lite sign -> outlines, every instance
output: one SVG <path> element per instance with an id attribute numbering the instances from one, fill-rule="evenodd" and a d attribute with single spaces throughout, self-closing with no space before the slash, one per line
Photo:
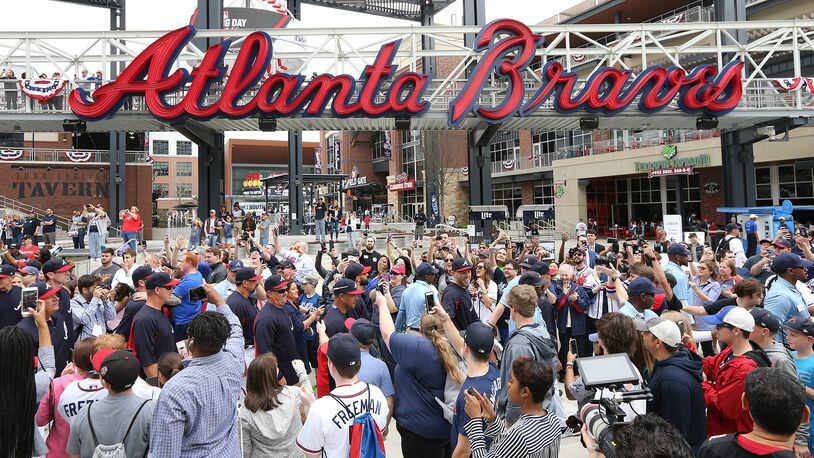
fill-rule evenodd
<path id="1" fill-rule="evenodd" d="M 307 81 L 305 76 L 282 73 L 266 74 L 273 55 L 272 39 L 264 32 L 253 32 L 245 38 L 227 75 L 224 57 L 232 42 L 228 39 L 208 48 L 199 65 L 190 71 L 175 66 L 179 54 L 195 35 L 195 27 L 187 26 L 168 33 L 150 45 L 129 64 L 117 79 L 91 92 L 81 88 L 72 91 L 69 98 L 71 110 L 81 119 L 93 121 L 113 116 L 130 97 L 144 97 L 147 108 L 155 118 L 167 122 L 184 119 L 205 120 L 216 117 L 245 118 L 261 113 L 275 117 L 319 117 L 328 109 L 334 117 L 419 117 L 429 109 L 431 103 L 423 98 L 433 78 L 429 75 L 398 69 L 394 62 L 401 40 L 385 43 L 372 64 L 365 67 L 358 80 L 350 75 L 319 74 Z M 481 53 L 477 66 L 448 108 L 448 124 L 457 127 L 467 116 L 474 115 L 491 124 L 499 124 L 512 117 L 531 115 L 550 99 L 559 113 L 582 111 L 614 115 L 636 101 L 639 110 L 648 113 L 658 112 L 673 102 L 685 113 L 720 116 L 733 110 L 742 98 L 742 61 L 733 61 L 721 69 L 704 64 L 688 73 L 681 68 L 654 66 L 634 75 L 632 71 L 607 67 L 596 70 L 580 90 L 576 90 L 578 74 L 565 70 L 561 62 L 550 60 L 541 70 L 539 88 L 530 98 L 525 97 L 524 86 L 527 71 L 544 39 L 520 21 L 501 18 L 484 26 L 476 37 L 473 50 Z M 493 74 L 507 84 L 505 92 L 494 106 L 480 104 L 479 99 Z M 215 82 L 223 84 L 219 100 L 205 106 L 206 93 Z M 165 95 L 183 91 L 183 97 L 174 104 L 168 103 Z M 250 93 L 250 100 L 242 99 Z"/>

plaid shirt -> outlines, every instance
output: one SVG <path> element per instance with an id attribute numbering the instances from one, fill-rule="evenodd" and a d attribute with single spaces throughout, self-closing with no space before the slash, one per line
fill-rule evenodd
<path id="1" fill-rule="evenodd" d="M 244 344 L 243 331 L 238 319 L 226 304 L 216 309 L 230 321 L 231 333 L 223 351 L 207 357 L 198 357 L 191 360 L 189 365 L 167 382 L 160 394 L 153 416 L 150 432 L 150 457 L 240 457 L 241 453 L 238 437 L 237 404 L 244 368 Z"/>

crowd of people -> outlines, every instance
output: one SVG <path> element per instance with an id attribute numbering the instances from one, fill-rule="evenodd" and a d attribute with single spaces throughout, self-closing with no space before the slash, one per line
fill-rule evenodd
<path id="1" fill-rule="evenodd" d="M 578 233 L 575 245 L 565 233 L 558 254 L 548 252 L 536 238 L 513 240 L 505 232 L 478 244 L 443 233 L 429 234 L 403 247 L 387 235 L 384 253 L 377 251 L 377 238 L 369 232 L 341 251 L 335 244 L 318 243 L 313 258 L 304 240 L 285 247 L 273 227 L 263 240 L 239 208 L 212 213 L 194 239 L 166 239 L 159 254 L 133 244 L 119 253 L 108 247 L 99 250 L 100 268 L 77 278 L 70 263 L 40 248 L 32 258 L 10 244 L 0 263 L 0 393 L 8 414 L 2 417 L 0 448 L 7 456 L 358 456 L 350 453 L 384 453 L 384 438 L 397 429 L 404 457 L 557 457 L 563 437 L 581 435 L 591 457 L 607 452 L 578 415 L 566 410 L 564 398 L 576 400 L 580 408 L 609 394 L 590 385 L 579 372 L 579 360 L 597 355 L 627 355 L 639 379 L 622 390 L 646 390 L 648 397 L 621 403 L 626 423 L 614 431 L 615 456 L 808 456 L 814 448 L 808 417 L 814 397 L 814 324 L 805 284 L 812 270 L 811 238 L 780 233 L 776 239 L 759 241 L 760 253 L 741 262 L 730 239 L 715 249 L 703 246 L 697 260 L 692 245 L 633 239 L 601 245 L 592 226 Z M 37 302 L 23 304 L 24 288 L 36 288 Z M 135 218 L 138 209 L 131 209 L 121 217 Z M 240 233 L 245 251 L 233 239 Z"/>

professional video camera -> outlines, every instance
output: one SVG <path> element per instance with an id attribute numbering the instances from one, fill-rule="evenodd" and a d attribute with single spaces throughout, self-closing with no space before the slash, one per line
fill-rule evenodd
<path id="1" fill-rule="evenodd" d="M 622 403 L 628 403 L 637 400 L 652 400 L 651 392 L 646 388 L 639 390 L 628 390 L 624 388 L 625 384 L 640 384 L 640 374 L 625 353 L 577 359 L 576 364 L 586 390 L 593 390 L 596 395 L 580 405 L 578 416 L 581 423 L 586 425 L 589 432 L 603 453 L 608 458 L 616 457 L 614 437 L 618 430 L 630 424 L 634 418 L 628 418 Z"/>
<path id="2" fill-rule="evenodd" d="M 611 252 L 604 256 L 596 256 L 595 261 L 595 265 L 611 266 L 615 267 L 619 258 L 617 254 Z"/>

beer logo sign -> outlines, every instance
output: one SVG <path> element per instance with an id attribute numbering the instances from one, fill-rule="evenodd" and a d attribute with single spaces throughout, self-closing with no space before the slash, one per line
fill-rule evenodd
<path id="1" fill-rule="evenodd" d="M 677 148 L 676 145 L 674 145 L 668 144 L 663 147 L 662 151 L 662 155 L 668 160 L 669 160 L 676 156 L 677 152 Z"/>

